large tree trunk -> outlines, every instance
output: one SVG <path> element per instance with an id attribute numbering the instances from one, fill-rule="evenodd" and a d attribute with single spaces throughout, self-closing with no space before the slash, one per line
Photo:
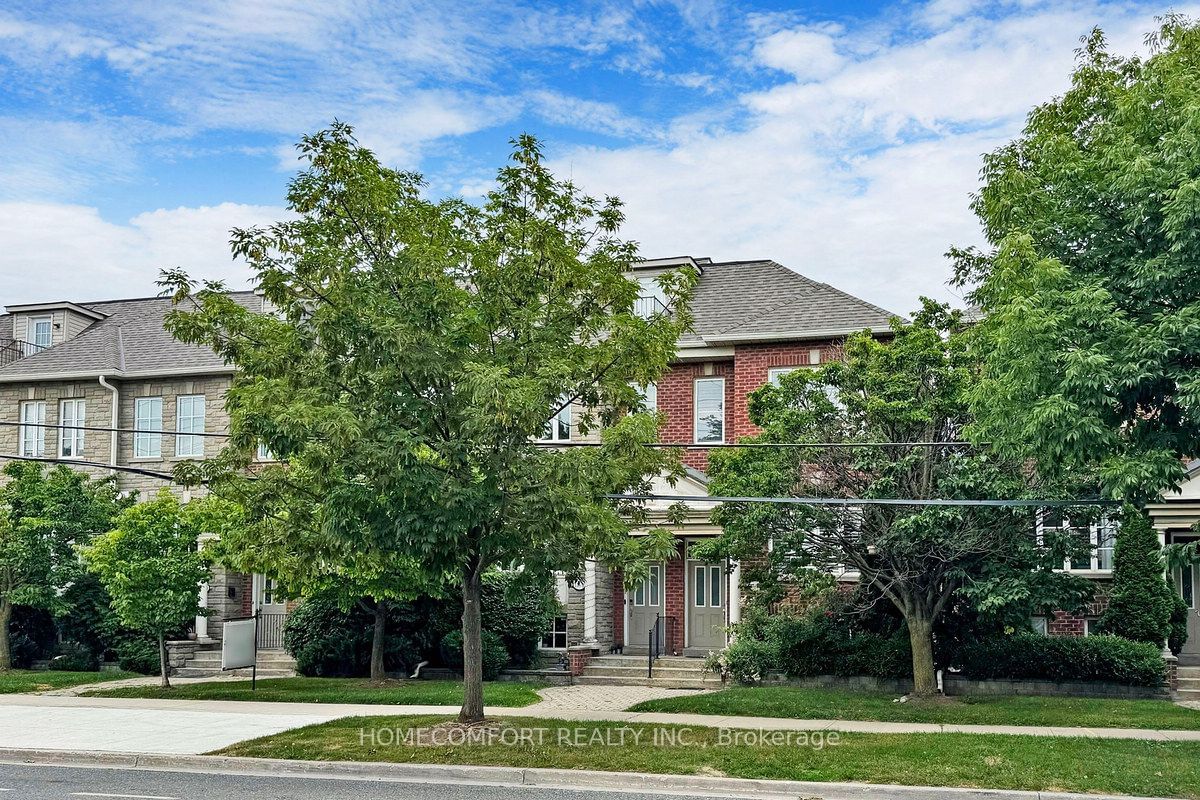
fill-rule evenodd
<path id="1" fill-rule="evenodd" d="M 472 723 L 484 720 L 483 701 L 483 674 L 481 632 L 481 569 L 477 558 L 472 558 L 464 569 L 462 578 L 463 610 L 462 616 L 464 699 L 459 718 L 459 722 Z"/>
<path id="2" fill-rule="evenodd" d="M 377 600 L 374 609 L 374 620 L 370 666 L 370 680 L 376 683 L 383 682 L 386 678 L 384 667 L 384 659 L 385 639 L 388 611 L 388 602 L 383 600 Z"/>
<path id="3" fill-rule="evenodd" d="M 0 670 L 9 670 L 12 666 L 9 627 L 12 615 L 12 605 L 8 598 L 0 599 Z"/>
<path id="4" fill-rule="evenodd" d="M 933 653 L 933 619 L 923 611 L 911 611 L 906 616 L 911 645 L 914 686 L 912 695 L 918 697 L 932 697 L 938 693 Z"/>
<path id="5" fill-rule="evenodd" d="M 169 667 L 166 643 L 164 634 L 160 633 L 158 636 L 158 640 L 160 660 L 161 688 L 170 688 L 169 675 Z"/>

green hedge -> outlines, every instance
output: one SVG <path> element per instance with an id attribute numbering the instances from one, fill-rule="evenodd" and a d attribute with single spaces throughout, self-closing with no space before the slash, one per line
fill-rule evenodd
<path id="1" fill-rule="evenodd" d="M 963 645 L 953 661 L 965 677 L 976 679 L 1013 679 L 1046 680 L 1058 682 L 1108 682 L 1134 686 L 1158 687 L 1165 683 L 1165 665 L 1159 647 L 1114 636 L 1065 637 L 1023 632 L 1008 636 L 994 637 Z"/>

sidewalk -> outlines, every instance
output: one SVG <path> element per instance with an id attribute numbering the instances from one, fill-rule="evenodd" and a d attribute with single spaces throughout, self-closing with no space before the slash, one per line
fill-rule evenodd
<path id="1" fill-rule="evenodd" d="M 0 748 L 168 754 L 200 754 L 242 741 L 339 718 L 402 715 L 455 715 L 458 706 L 369 705 L 129 699 L 32 695 L 0 695 Z M 562 707 L 551 699 L 525 708 L 486 708 L 489 717 L 540 718 L 569 721 L 601 721 L 789 731 L 829 731 L 871 733 L 952 733 L 1024 735 L 1199 742 L 1200 732 L 1129 729 L 960 725 L 829 720 L 805 720 L 687 714 L 647 713 Z"/>

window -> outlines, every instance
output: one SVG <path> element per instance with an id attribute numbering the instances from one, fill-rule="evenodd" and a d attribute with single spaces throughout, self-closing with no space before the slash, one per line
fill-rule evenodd
<path id="1" fill-rule="evenodd" d="M 1048 510 L 1039 514 L 1037 528 L 1038 543 L 1042 543 L 1045 532 L 1049 531 L 1067 535 L 1075 539 L 1078 544 L 1078 552 L 1071 554 L 1064 562 L 1064 571 L 1112 571 L 1114 547 L 1118 524 L 1107 516 L 1091 522 L 1080 520 L 1073 521 L 1057 510 Z"/>
<path id="2" fill-rule="evenodd" d="M 639 298 L 635 301 L 634 311 L 637 316 L 647 319 L 659 314 L 665 314 L 667 310 L 666 301 L 666 296 L 657 280 L 653 278 L 643 278 L 638 280 L 640 288 Z"/>
<path id="3" fill-rule="evenodd" d="M 571 405 L 565 396 L 556 401 L 555 405 L 566 404 L 555 412 L 554 416 L 547 422 L 543 432 L 543 441 L 566 441 L 570 439 L 571 431 Z"/>
<path id="4" fill-rule="evenodd" d="M 135 403 L 135 430 L 140 432 L 134 434 L 134 458 L 161 458 L 161 434 L 153 431 L 162 431 L 162 400 L 159 396 L 150 398 L 136 398 Z"/>
<path id="5" fill-rule="evenodd" d="M 260 442 L 257 447 L 256 455 L 257 461 L 273 461 L 277 460 L 274 455 L 270 450 L 267 444 Z"/>
<path id="6" fill-rule="evenodd" d="M 1193 609 L 1197 608 L 1194 580 L 1194 570 L 1192 565 L 1185 565 L 1181 568 L 1176 569 L 1176 575 L 1178 588 L 1181 596 L 1187 606 Z"/>
<path id="7" fill-rule="evenodd" d="M 1032 617 L 1030 620 L 1030 626 L 1034 632 L 1044 635 L 1048 635 L 1048 619 L 1045 617 Z"/>
<path id="8" fill-rule="evenodd" d="M 695 565 L 694 570 L 693 591 L 694 595 L 694 604 L 696 608 L 710 607 L 716 608 L 721 606 L 722 590 L 722 570 L 720 566 L 712 565 Z"/>
<path id="9" fill-rule="evenodd" d="M 650 383 L 643 386 L 641 385 L 633 384 L 633 387 L 641 399 L 645 411 L 650 412 L 657 412 L 657 387 L 655 383 Z"/>
<path id="10" fill-rule="evenodd" d="M 775 367 L 768 370 L 768 383 L 777 386 L 782 376 L 795 371 L 800 367 Z"/>
<path id="11" fill-rule="evenodd" d="M 661 565 L 651 565 L 648 570 L 646 578 L 635 588 L 633 601 L 635 606 L 642 606 L 657 607 L 661 605 Z"/>
<path id="12" fill-rule="evenodd" d="M 20 404 L 20 455 L 30 457 L 41 457 L 45 455 L 44 440 L 46 405 L 46 401 L 28 401 Z"/>
<path id="13" fill-rule="evenodd" d="M 724 438 L 724 378 L 706 378 L 696 380 L 694 393 L 695 441 L 699 443 L 722 443 Z"/>
<path id="14" fill-rule="evenodd" d="M 1099 625 L 1099 620 L 1089 618 L 1084 620 L 1084 636 L 1094 636 L 1100 634 Z"/>
<path id="15" fill-rule="evenodd" d="M 551 628 L 542 636 L 541 649 L 565 649 L 567 646 L 567 618 L 564 616 L 559 616 L 552 621 Z"/>
<path id="16" fill-rule="evenodd" d="M 181 435 L 203 433 L 205 429 L 205 397 L 201 395 L 178 396 L 176 403 L 176 431 L 175 456 L 180 457 L 202 457 L 204 453 L 204 437 L 195 435 Z"/>
<path id="17" fill-rule="evenodd" d="M 33 354 L 51 346 L 52 342 L 52 316 L 32 317 L 27 320 L 27 338 L 28 346 L 26 347 L 27 355 Z"/>
<path id="18" fill-rule="evenodd" d="M 84 432 L 82 428 L 86 421 L 85 399 L 70 399 L 60 401 L 59 425 L 64 426 L 60 430 L 60 458 L 82 458 L 84 451 Z M 73 429 L 69 426 L 81 426 Z"/>

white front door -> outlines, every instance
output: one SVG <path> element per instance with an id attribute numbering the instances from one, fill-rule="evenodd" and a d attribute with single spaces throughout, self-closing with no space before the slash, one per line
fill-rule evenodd
<path id="1" fill-rule="evenodd" d="M 277 582 L 272 578 L 259 574 L 254 574 L 254 608 L 258 618 L 258 649 L 279 649 L 283 647 L 283 628 L 287 613 L 286 600 L 279 595 Z"/>
<path id="2" fill-rule="evenodd" d="M 1191 662 L 1200 660 L 1200 564 L 1193 564 L 1183 567 L 1178 567 L 1173 570 L 1174 584 L 1189 608 L 1187 631 L 1188 637 L 1179 655 L 1184 660 Z M 1196 540 L 1176 537 L 1174 541 L 1181 544 Z"/>
<path id="3" fill-rule="evenodd" d="M 689 560 L 687 578 L 688 647 L 701 649 L 718 650 L 725 647 L 725 627 L 726 573 L 721 564 Z"/>
<path id="4" fill-rule="evenodd" d="M 649 645 L 651 631 L 655 626 L 664 609 L 664 566 L 662 562 L 649 564 L 645 577 L 626 596 L 628 615 L 628 623 L 625 630 L 625 642 L 627 646 L 637 648 Z"/>

